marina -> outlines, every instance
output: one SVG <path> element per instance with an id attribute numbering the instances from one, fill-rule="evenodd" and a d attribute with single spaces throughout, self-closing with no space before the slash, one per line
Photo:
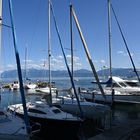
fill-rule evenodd
<path id="1" fill-rule="evenodd" d="M 116 104 L 114 102 L 114 105 L 112 109 L 112 116 L 110 120 L 109 116 L 107 116 L 105 124 L 105 126 L 99 126 L 102 128 L 96 130 L 95 126 L 95 122 L 87 120 L 84 125 L 86 126 L 82 126 L 82 131 L 84 131 L 84 137 L 86 137 L 86 139 L 94 139 L 94 136 L 98 138 L 99 137 L 107 138 L 104 136 L 104 132 L 109 133 L 112 131 L 114 131 L 113 136 L 118 135 L 118 133 L 120 134 L 120 132 L 117 131 L 117 129 L 121 131 L 122 130 L 128 127 L 128 125 L 133 125 L 132 129 L 128 129 L 123 132 L 122 131 L 122 135 L 126 134 L 127 132 L 131 132 L 137 128 L 137 129 L 139 128 L 138 121 L 139 123 L 140 113 L 140 104 L 139 102 L 129 103 L 130 104 L 123 102 L 120 101 L 120 102 Z M 1 95 L 1 106 L 5 107 L 5 108 L 9 106 L 10 105 L 18 104 L 21 103 L 21 99 L 19 91 L 13 91 L 5 89 Z M 60 87 L 65 89 L 69 87 L 70 84 L 69 79 L 70 78 L 56 78 L 52 79 L 55 81 L 56 85 L 58 88 Z M 89 82 L 90 80 L 91 82 L 92 78 L 82 77 L 78 77 L 79 81 L 76 85 L 76 87 L 79 87 L 81 85 L 85 84 L 85 85 L 85 87 L 90 88 L 93 84 Z M 26 94 L 26 101 L 29 102 L 40 101 L 43 96 L 44 95 L 37 95 L 33 94 L 37 91 L 33 91 L 35 92 L 31 94 Z M 96 114 L 93 114 L 93 118 L 94 118 Z M 111 135 L 109 135 L 109 137 L 114 137 Z M 26 93 L 28 93 L 28 90 L 26 90 Z M 62 83 L 68 83 L 66 84 L 62 85 L 64 84 Z M 98 136 L 99 134 L 103 136 Z M 29 89 L 29 93 L 31 92 Z M 129 135 L 125 135 L 126 137 Z M 117 137 L 122 136 L 120 135 Z M 61 97 L 63 95 L 62 93 Z M 88 84 L 85 83 L 90 83 Z"/>
<path id="2" fill-rule="evenodd" d="M 139 70 L 135 67 L 139 65 L 137 57 L 136 65 L 133 59 L 133 54 L 130 47 L 127 42 L 122 26 L 118 15 L 123 16 L 123 11 L 116 12 L 117 6 L 117 2 L 113 0 L 106 0 L 106 2 L 100 3 L 91 1 L 86 3 L 69 0 L 70 2 L 53 0 L 32 1 L 4 0 L 0 0 L 0 73 L 0 139 L 5 140 L 20 140 L 24 139 L 31 140 L 95 140 L 140 140 L 140 85 Z M 114 31 L 118 35 L 115 25 L 116 24 L 122 40 L 118 42 L 119 37 L 114 41 L 112 35 Z M 123 57 L 126 56 L 131 60 L 129 65 Z M 120 10 L 126 4 L 118 2 Z M 126 73 L 126 67 L 130 67 L 130 63 L 133 66 Z M 101 6 L 100 13 L 96 12 L 98 6 Z M 91 48 L 96 41 L 97 48 Z M 124 43 L 125 49 L 120 47 L 122 42 Z M 122 67 L 120 71 L 114 67 Z M 97 36 L 92 35 L 93 31 Z M 128 6 L 133 5 L 128 2 Z M 127 10 L 129 13 L 129 8 L 125 7 Z M 114 48 L 115 44 L 119 47 Z M 117 60 L 117 54 L 120 55 Z M 101 60 L 95 60 L 96 57 Z M 119 63 L 112 59 L 120 61 Z M 91 17 L 95 20 L 92 22 Z M 100 23 L 97 25 L 96 20 Z M 99 38 L 103 34 L 102 39 Z M 12 59 L 12 51 L 14 55 Z M 114 16 L 114 22 L 112 16 Z M 98 25 L 98 29 L 95 27 Z M 95 33 L 92 29 L 95 29 Z M 68 29 L 68 35 L 66 32 Z M 136 40 L 134 38 L 130 40 Z"/>

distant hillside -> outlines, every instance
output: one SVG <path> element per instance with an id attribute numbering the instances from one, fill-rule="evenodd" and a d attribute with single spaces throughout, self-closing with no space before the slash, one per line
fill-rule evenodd
<path id="1" fill-rule="evenodd" d="M 112 71 L 113 75 L 123 77 L 135 77 L 135 73 L 134 73 L 133 69 L 127 68 L 113 68 Z M 33 69 L 29 69 L 28 68 L 27 73 L 28 78 L 36 78 L 41 77 L 39 78 L 48 77 L 49 72 L 47 71 L 49 70 L 45 70 L 41 69 L 43 70 Z M 83 69 L 78 70 L 74 71 L 74 76 L 77 77 L 89 77 L 93 76 L 92 72 L 89 70 Z M 1 76 L 3 77 L 1 78 L 17 78 L 17 71 L 15 70 L 11 70 L 3 72 Z M 69 76 L 67 71 L 65 70 L 58 70 L 56 71 L 51 71 L 52 77 L 67 77 Z M 108 77 L 109 75 L 109 69 L 105 69 L 103 70 L 99 70 L 98 73 L 99 76 L 104 76 Z M 25 73 L 24 70 L 22 70 L 23 76 L 23 78 Z M 140 70 L 139 73 L 140 75 Z"/>
<path id="2" fill-rule="evenodd" d="M 112 70 L 112 74 L 115 76 L 126 77 L 130 78 L 128 77 L 135 77 L 136 75 L 132 68 L 113 68 Z M 109 69 L 106 69 L 98 71 L 98 74 L 101 76 L 107 76 L 108 78 L 109 74 Z M 138 73 L 140 76 L 140 72 L 138 69 Z"/>
<path id="3" fill-rule="evenodd" d="M 33 69 L 28 69 L 27 72 L 27 77 L 30 78 L 36 78 L 41 77 L 39 78 L 48 77 L 49 72 L 50 71 L 46 70 L 41 69 L 43 70 Z M 74 71 L 74 76 L 77 77 L 87 77 L 92 75 L 91 71 L 83 69 L 79 70 Z M 10 70 L 8 71 L 4 71 L 1 76 L 3 77 L 1 78 L 17 78 L 17 70 Z M 52 78 L 53 77 L 67 77 L 69 76 L 67 71 L 65 70 L 59 70 L 55 71 L 51 71 Z M 22 69 L 23 78 L 25 74 L 25 73 L 24 69 L 23 71 Z"/>

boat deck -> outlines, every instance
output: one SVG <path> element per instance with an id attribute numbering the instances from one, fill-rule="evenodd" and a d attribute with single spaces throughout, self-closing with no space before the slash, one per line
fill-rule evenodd
<path id="1" fill-rule="evenodd" d="M 137 120 L 133 121 L 131 120 L 126 123 L 118 124 L 116 126 L 112 126 L 110 129 L 106 130 L 102 133 L 93 137 L 88 139 L 89 140 L 131 140 L 129 139 L 136 140 L 140 140 L 140 120 Z"/>
<path id="2" fill-rule="evenodd" d="M 115 103 L 119 103 L 120 105 L 120 103 L 127 104 L 140 104 L 140 102 L 138 101 L 132 101 L 120 100 L 115 100 Z"/>
<path id="3" fill-rule="evenodd" d="M 139 104 L 140 106 L 140 102 L 139 101 L 135 101 L 131 100 L 133 101 L 123 100 L 114 100 L 113 104 L 116 105 L 120 104 L 119 105 L 121 104 L 126 105 L 135 104 Z M 96 103 L 107 104 L 108 105 L 112 105 L 112 102 L 108 102 L 108 101 L 105 102 L 101 100 L 95 100 Z M 88 99 L 87 101 L 89 101 Z"/>

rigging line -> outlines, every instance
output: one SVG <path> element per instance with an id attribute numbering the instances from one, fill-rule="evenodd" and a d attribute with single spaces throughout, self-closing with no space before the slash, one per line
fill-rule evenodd
<path id="1" fill-rule="evenodd" d="M 4 24 L 0 24 L 1 27 L 1 25 L 9 28 L 13 28 L 11 26 Z"/>
<path id="2" fill-rule="evenodd" d="M 70 71 L 70 69 L 68 65 L 68 64 L 64 50 L 62 42 L 58 28 L 56 20 L 54 13 L 52 2 L 51 4 L 50 2 L 51 6 L 51 10 L 54 21 L 55 26 L 58 37 L 60 44 L 61 48 L 64 58 L 65 63 L 68 71 L 68 73 L 70 77 L 71 82 L 74 92 L 74 93 L 76 97 L 79 109 L 81 116 L 82 119 L 83 115 L 82 108 L 81 108 L 79 100 L 75 86 L 72 75 Z"/>
<path id="3" fill-rule="evenodd" d="M 28 114 L 26 106 L 26 103 L 24 90 L 22 76 L 21 67 L 19 53 L 17 47 L 17 41 L 15 27 L 14 27 L 13 12 L 12 1 L 10 0 L 8 1 L 9 5 L 9 9 L 11 22 L 12 28 L 12 32 L 13 38 L 14 48 L 16 60 L 17 64 L 18 76 L 20 84 L 20 90 L 23 107 L 24 113 L 24 119 L 26 127 L 26 130 L 29 135 L 31 131 L 30 130 L 30 125 L 29 121 Z"/>
<path id="4" fill-rule="evenodd" d="M 137 77 L 139 82 L 140 82 L 140 80 L 139 75 L 137 71 L 133 60 L 130 52 L 125 38 L 120 25 L 117 17 L 114 9 L 111 3 L 111 8 L 112 10 L 116 21 L 120 32 L 124 42 L 126 48 L 130 58 L 132 65 L 134 69 L 134 71 Z"/>

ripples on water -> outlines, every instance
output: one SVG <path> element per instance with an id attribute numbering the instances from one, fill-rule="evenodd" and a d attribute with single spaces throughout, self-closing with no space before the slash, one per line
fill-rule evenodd
<path id="1" fill-rule="evenodd" d="M 7 89 L 3 90 L 5 91 L 1 91 L 1 101 L 0 105 L 3 107 L 7 107 L 8 105 L 17 103 L 21 103 L 21 99 L 20 92 L 18 91 L 11 91 Z M 87 78 L 80 77 L 82 78 L 76 78 L 75 83 L 76 88 L 81 87 L 87 88 L 91 88 L 96 87 L 90 82 L 94 80 L 90 77 L 85 77 Z M 52 81 L 55 82 L 55 86 L 59 89 L 63 89 L 64 87 L 64 89 L 72 87 L 71 86 L 71 85 L 70 81 L 68 77 L 65 77 L 61 78 L 53 78 Z M 26 100 L 28 101 L 35 100 L 39 100 L 40 97 L 38 96 L 26 96 Z M 2 83 L 11 83 L 16 80 L 14 79 L 6 79 L 2 80 L 5 81 Z M 39 78 L 37 79 L 33 79 L 33 80 L 35 83 L 38 79 L 41 80 L 45 80 L 43 79 L 39 79 Z M 28 90 L 24 93 L 29 92 L 34 92 L 36 91 Z"/>

